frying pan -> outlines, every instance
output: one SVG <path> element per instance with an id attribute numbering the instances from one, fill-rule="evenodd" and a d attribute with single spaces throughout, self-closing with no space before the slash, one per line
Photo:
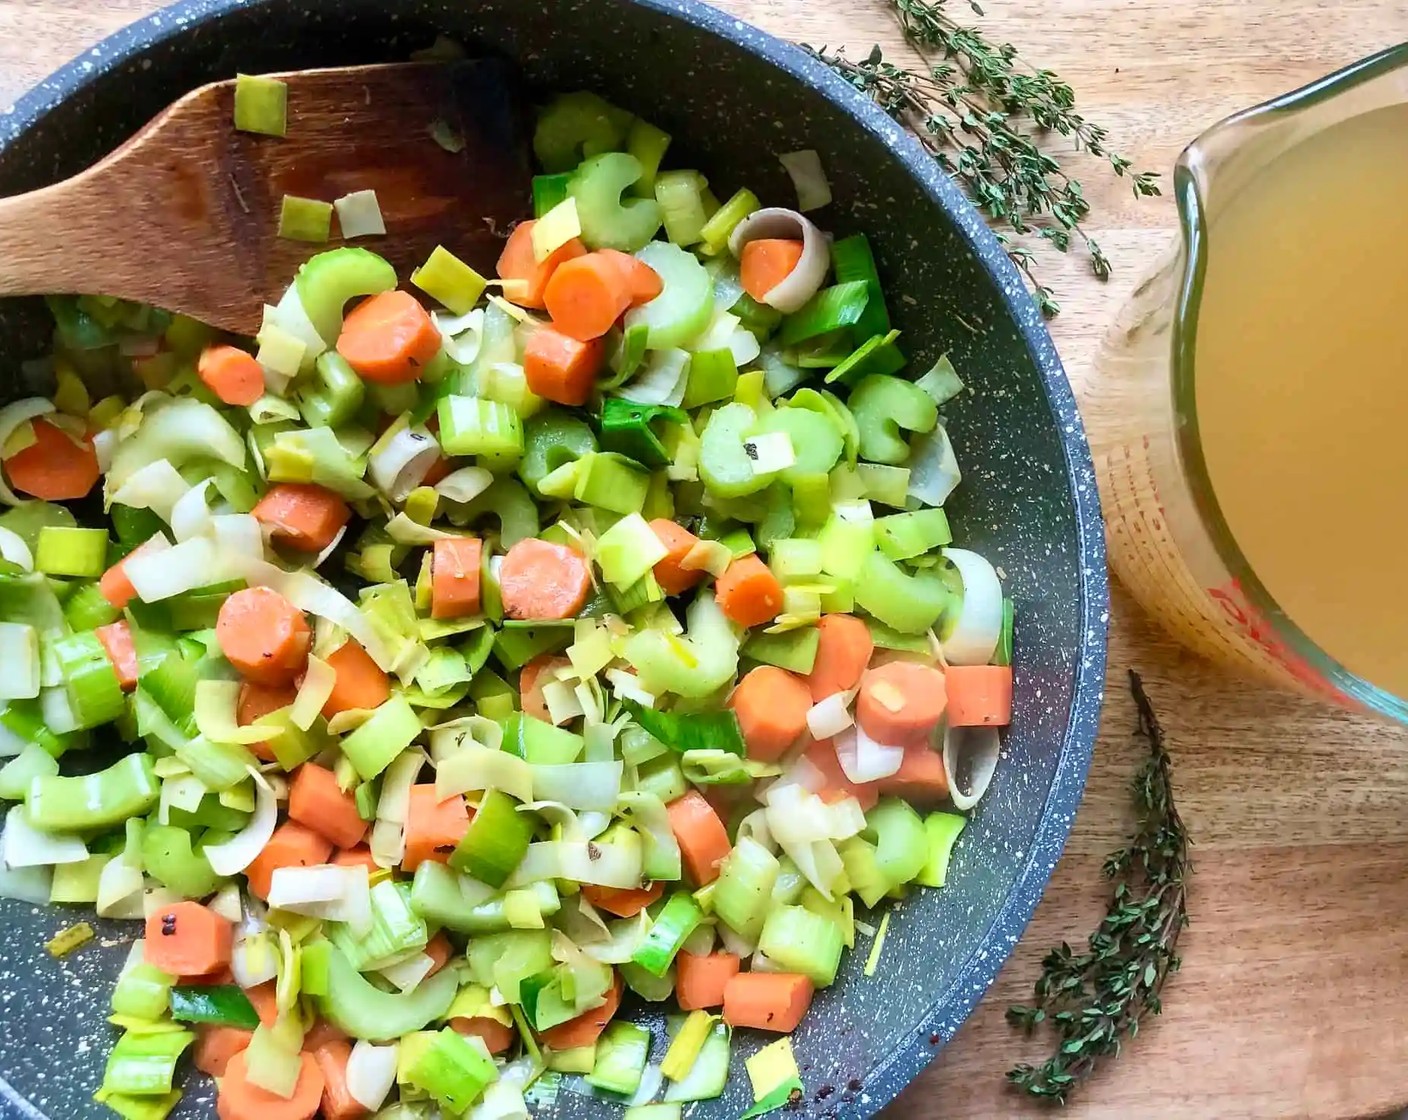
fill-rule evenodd
<path id="1" fill-rule="evenodd" d="M 96 160 L 187 89 L 235 74 L 400 59 L 442 33 L 515 60 L 537 90 L 591 88 L 651 119 L 676 137 L 672 155 L 730 190 L 745 183 L 767 200 L 794 197 L 776 153 L 817 148 L 837 200 L 817 217 L 834 234 L 868 233 L 909 355 L 917 366 L 948 352 L 972 389 L 946 411 L 965 480 L 949 507 L 958 538 L 996 563 L 1016 601 L 1016 710 L 996 778 L 958 847 L 947 888 L 920 892 L 897 906 L 877 973 L 863 978 L 864 949 L 848 955 L 836 986 L 820 994 L 794 1041 L 808 1095 L 797 1116 L 864 1117 L 877 1113 L 936 1055 L 981 997 L 1026 925 L 1068 834 L 1086 778 L 1102 694 L 1108 597 L 1101 522 L 1090 457 L 1071 391 L 1042 320 L 997 241 L 958 190 L 914 141 L 849 86 L 804 53 L 695 0 L 187 0 L 117 33 L 55 74 L 0 116 L 0 194 L 29 190 L 71 175 Z M 90 1100 L 116 1032 L 104 1022 L 109 994 L 135 925 L 99 922 L 100 941 L 60 962 L 41 947 L 60 928 L 87 915 L 0 900 L 0 1117 L 82 1120 L 111 1115 Z M 0 301 L 0 374 L 11 397 L 20 391 L 19 360 L 43 353 L 49 328 L 37 300 Z M 738 1116 L 752 1101 L 740 1062 L 762 1040 L 740 1037 L 729 1091 L 691 1113 L 701 1120 Z M 617 1106 L 565 1092 L 545 1115 L 580 1120 L 618 1115 Z M 211 1086 L 193 1074 L 177 1118 L 213 1117 Z M 659 1027 L 660 1013 L 643 1006 L 635 1013 Z"/>

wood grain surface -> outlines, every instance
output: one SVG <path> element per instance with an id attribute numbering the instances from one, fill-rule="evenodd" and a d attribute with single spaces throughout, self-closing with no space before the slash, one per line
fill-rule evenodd
<path id="1" fill-rule="evenodd" d="M 1122 681 L 1126 666 L 1140 669 L 1174 746 L 1178 798 L 1196 842 L 1191 925 L 1184 937 L 1184 968 L 1166 990 L 1167 1010 L 1064 1111 L 1084 1120 L 1188 1118 L 1345 1118 L 1383 1114 L 1408 1102 L 1408 734 L 1228 678 L 1164 640 L 1117 587 L 1111 639 L 1109 701 L 1089 785 L 1067 852 L 1026 935 L 978 1011 L 936 1062 L 886 1115 L 923 1120 L 1037 1116 L 1044 1110 L 1008 1092 L 1001 1075 L 1013 1062 L 1039 1058 L 1045 1040 L 1026 1042 L 1004 1026 L 1004 1006 L 1027 995 L 1041 957 L 1054 942 L 1083 939 L 1104 912 L 1100 862 L 1128 828 L 1127 782 L 1141 756 L 1130 735 L 1135 718 Z M 1393 0 L 988 0 L 986 26 L 1074 84 L 1086 114 L 1110 127 L 1112 143 L 1143 165 L 1167 171 L 1180 148 L 1215 120 L 1408 37 L 1408 8 Z M 1075 259 L 1047 261 L 1045 270 L 1067 309 L 1052 329 L 1078 394 L 1104 327 L 1150 260 L 1173 234 L 1170 201 L 1135 202 L 1124 187 L 1088 165 L 1083 179 L 1095 213 L 1090 229 L 1115 261 L 1116 277 L 1099 285 Z M 155 6 L 143 0 L 0 0 L 0 106 L 73 54 Z M 865 51 L 874 42 L 897 48 L 898 37 L 885 0 L 720 0 L 723 7 L 782 36 Z"/>

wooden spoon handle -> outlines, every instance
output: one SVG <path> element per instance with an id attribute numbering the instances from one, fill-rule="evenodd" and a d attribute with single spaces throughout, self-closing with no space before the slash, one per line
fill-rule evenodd
<path id="1" fill-rule="evenodd" d="M 0 199 L 0 295 L 32 295 L 52 293 L 107 293 L 109 273 L 122 242 L 121 213 L 110 209 L 103 217 L 89 213 L 80 194 L 70 181 L 21 195 Z"/>

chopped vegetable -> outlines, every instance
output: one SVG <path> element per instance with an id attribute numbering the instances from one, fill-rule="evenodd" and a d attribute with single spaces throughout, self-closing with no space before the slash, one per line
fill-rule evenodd
<path id="1" fill-rule="evenodd" d="M 239 74 L 235 82 L 233 119 L 235 128 L 242 131 L 277 137 L 285 137 L 287 129 L 287 84 L 271 77 Z"/>
<path id="2" fill-rule="evenodd" d="M 326 243 L 330 238 L 334 209 L 332 203 L 285 194 L 282 201 L 278 232 L 279 238 L 314 243 Z"/>

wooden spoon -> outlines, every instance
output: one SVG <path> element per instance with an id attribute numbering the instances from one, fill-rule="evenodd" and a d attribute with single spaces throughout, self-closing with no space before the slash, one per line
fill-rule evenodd
<path id="1" fill-rule="evenodd" d="M 483 59 L 446 63 L 406 63 L 274 74 L 288 84 L 288 135 L 278 138 L 236 131 L 233 122 L 234 81 L 209 84 L 183 97 L 97 165 L 66 181 L 0 202 L 0 294 L 102 294 L 150 303 L 240 334 L 256 333 L 265 302 L 276 302 L 302 262 L 328 246 L 278 238 L 282 199 L 292 195 L 331 202 L 353 191 L 375 189 L 389 235 L 355 241 L 391 260 L 404 281 L 439 243 L 489 276 L 512 222 L 528 216 L 531 171 L 515 72 L 506 62 Z M 463 150 L 449 152 L 431 133 L 463 138 Z"/>

